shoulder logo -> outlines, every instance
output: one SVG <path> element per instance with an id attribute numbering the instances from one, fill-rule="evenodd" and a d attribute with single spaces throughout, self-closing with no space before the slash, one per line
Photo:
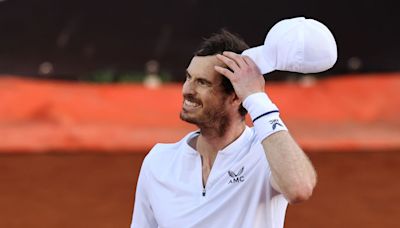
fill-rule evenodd
<path id="1" fill-rule="evenodd" d="M 269 122 L 272 126 L 272 128 L 274 131 L 277 126 L 278 125 L 282 127 L 283 127 L 281 123 L 280 124 L 279 119 L 272 119 L 274 120 L 270 120 Z"/>
<path id="2" fill-rule="evenodd" d="M 228 184 L 237 183 L 243 182 L 244 180 L 244 176 L 242 175 L 244 171 L 244 166 L 236 173 L 230 170 L 229 169 L 228 173 L 231 178 L 232 179 L 230 179 Z"/>

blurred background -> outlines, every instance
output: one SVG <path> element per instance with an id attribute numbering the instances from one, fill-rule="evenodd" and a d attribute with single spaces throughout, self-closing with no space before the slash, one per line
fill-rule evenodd
<path id="1" fill-rule="evenodd" d="M 1 0 L 0 5 L 2 33 L 0 39 L 0 73 L 30 76 L 48 75 L 52 77 L 72 80 L 87 79 L 99 72 L 112 72 L 115 81 L 125 74 L 143 72 L 145 63 L 152 59 L 159 61 L 163 72 L 173 81 L 182 81 L 181 75 L 193 52 L 203 38 L 223 27 L 241 35 L 252 47 L 262 44 L 265 36 L 271 26 L 283 18 L 302 16 L 311 17 L 321 21 L 331 29 L 337 40 L 340 54 L 336 66 L 328 73 L 335 74 L 349 73 L 355 70 L 362 72 L 393 71 L 399 69 L 400 31 L 395 27 L 399 18 L 395 1 L 337 1 L 327 4 L 317 1 L 281 1 L 272 3 L 264 1 L 212 1 L 208 0 L 164 1 L 157 0 L 147 1 L 111 1 L 39 0 L 24 1 L 20 0 Z"/>
<path id="2" fill-rule="evenodd" d="M 338 61 L 332 69 L 318 74 L 303 75 L 286 72 L 272 72 L 266 76 L 268 93 L 281 109 L 283 118 L 294 136 L 313 162 L 318 172 L 319 183 L 311 200 L 302 204 L 289 206 L 286 218 L 286 227 L 400 227 L 398 219 L 400 198 L 400 91 L 400 37 L 398 8 L 394 1 L 336 1 L 332 2 L 310 1 L 217 1 L 203 0 L 169 1 L 132 1 L 0 0 L 0 227 L 129 227 L 132 211 L 137 177 L 143 158 L 155 143 L 176 141 L 195 128 L 178 120 L 181 103 L 181 88 L 185 69 L 202 39 L 224 27 L 242 36 L 250 46 L 257 46 L 263 43 L 268 30 L 281 19 L 303 16 L 323 22 L 334 34 L 338 47 Z"/>

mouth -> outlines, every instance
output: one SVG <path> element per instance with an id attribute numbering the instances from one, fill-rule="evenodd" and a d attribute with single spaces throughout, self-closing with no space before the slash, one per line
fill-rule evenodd
<path id="1" fill-rule="evenodd" d="M 201 107 L 201 103 L 193 99 L 191 99 L 185 98 L 183 102 L 183 109 L 186 111 L 194 110 L 200 107 Z"/>

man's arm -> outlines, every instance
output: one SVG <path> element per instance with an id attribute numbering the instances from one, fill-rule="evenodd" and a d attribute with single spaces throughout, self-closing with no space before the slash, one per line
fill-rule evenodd
<path id="1" fill-rule="evenodd" d="M 267 158 L 269 162 L 272 176 L 271 180 L 271 184 L 277 192 L 281 192 L 290 203 L 298 203 L 307 200 L 312 194 L 313 189 L 316 184 L 316 173 L 309 159 L 293 139 L 287 131 L 279 131 L 262 140 L 262 144 L 266 153 Z"/>
<path id="2" fill-rule="evenodd" d="M 131 225 L 131 228 L 154 228 L 158 227 L 157 223 L 154 217 L 152 209 L 149 201 L 148 194 L 149 189 L 146 189 L 146 181 L 148 180 L 146 166 L 146 158 L 142 164 L 141 170 L 139 176 L 136 189 L 135 200 Z"/>
<path id="3" fill-rule="evenodd" d="M 215 70 L 230 79 L 237 95 L 243 102 L 244 107 L 248 110 L 253 120 L 257 136 L 261 141 L 269 163 L 271 171 L 271 184 L 275 190 L 283 194 L 290 203 L 295 203 L 303 201 L 310 197 L 316 184 L 316 173 L 309 159 L 286 130 L 286 128 L 279 118 L 279 112 L 275 106 L 264 93 L 265 85 L 265 81 L 258 68 L 255 64 L 249 57 L 240 55 L 230 52 L 224 52 L 223 54 L 216 57 L 227 65 L 229 69 L 216 66 Z M 264 108 L 265 112 L 260 110 Z"/>

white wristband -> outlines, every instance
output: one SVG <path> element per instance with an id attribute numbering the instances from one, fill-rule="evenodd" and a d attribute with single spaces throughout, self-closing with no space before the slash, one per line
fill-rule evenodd
<path id="1" fill-rule="evenodd" d="M 248 112 L 253 122 L 257 138 L 261 141 L 276 132 L 284 130 L 287 131 L 287 129 L 285 125 L 282 121 L 279 116 L 279 110 L 275 104 L 270 100 L 266 93 L 260 92 L 261 93 L 256 93 L 249 96 L 243 101 L 243 106 Z"/>

